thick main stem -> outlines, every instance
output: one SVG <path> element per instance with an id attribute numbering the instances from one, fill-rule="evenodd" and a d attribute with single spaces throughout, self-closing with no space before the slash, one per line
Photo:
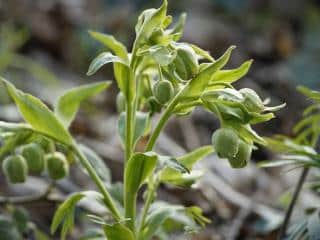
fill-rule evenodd
<path id="1" fill-rule="evenodd" d="M 104 203 L 111 213 L 113 217 L 116 221 L 120 221 L 121 219 L 121 215 L 118 210 L 111 196 L 107 190 L 103 182 L 97 174 L 95 170 L 85 156 L 78 147 L 77 144 L 73 144 L 73 149 L 76 154 L 79 158 L 80 162 L 82 165 L 87 171 L 92 180 L 94 181 L 99 190 L 103 196 L 103 199 Z"/>
<path id="2" fill-rule="evenodd" d="M 285 215 L 284 221 L 279 233 L 278 238 L 279 240 L 283 239 L 286 235 L 286 233 L 294 207 L 297 201 L 302 188 L 304 182 L 308 174 L 309 170 L 309 168 L 304 168 L 301 174 L 295 189 L 294 192 L 292 199 L 288 208 Z"/>
<path id="3" fill-rule="evenodd" d="M 134 113 L 133 108 L 133 104 L 129 102 L 127 102 L 126 119 L 126 124 L 125 143 L 125 163 L 130 159 L 132 151 L 132 141 L 133 135 L 132 137 L 133 131 L 132 132 L 133 127 L 133 115 Z"/>

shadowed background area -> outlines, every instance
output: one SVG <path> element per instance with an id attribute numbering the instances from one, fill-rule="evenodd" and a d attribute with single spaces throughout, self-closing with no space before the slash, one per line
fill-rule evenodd
<path id="1" fill-rule="evenodd" d="M 117 135 L 117 118 L 114 100 L 118 90 L 112 75 L 112 66 L 105 67 L 92 77 L 87 77 L 86 72 L 91 61 L 104 48 L 87 34 L 89 29 L 112 34 L 130 49 L 135 36 L 134 29 L 139 13 L 146 8 L 157 7 L 162 3 L 157 0 L 0 0 L 0 75 L 15 83 L 20 88 L 38 96 L 50 105 L 57 96 L 66 88 L 96 80 L 113 80 L 112 88 L 85 104 L 72 125 L 72 131 L 77 137 L 97 151 L 104 158 L 110 170 L 114 182 L 122 179 L 122 155 L 120 139 Z M 296 85 L 303 85 L 316 89 L 320 89 L 320 1 L 290 0 L 175 0 L 170 0 L 168 13 L 177 19 L 181 12 L 187 12 L 186 28 L 182 40 L 194 43 L 207 50 L 215 57 L 219 57 L 230 45 L 237 45 L 227 68 L 236 67 L 248 59 L 255 60 L 247 76 L 235 84 L 236 88 L 249 87 L 255 90 L 264 98 L 270 98 L 274 106 L 286 101 L 287 107 L 276 114 L 277 118 L 265 124 L 258 125 L 256 129 L 262 136 L 269 136 L 276 133 L 291 135 L 293 126 L 300 117 L 302 110 L 308 103 L 296 90 Z M 206 229 L 194 235 L 191 239 L 274 239 L 274 230 L 283 209 L 287 206 L 289 196 L 283 195 L 296 181 L 299 171 L 282 172 L 276 169 L 271 170 L 259 169 L 253 163 L 272 158 L 272 154 L 263 148 L 254 152 L 252 162 L 247 168 L 240 170 L 231 170 L 227 163 L 211 156 L 203 162 L 208 171 L 204 179 L 197 188 L 191 190 L 177 189 L 164 186 L 159 191 L 160 198 L 176 203 L 183 203 L 187 205 L 198 204 L 203 208 L 206 215 L 214 221 Z M 166 154 L 180 155 L 203 144 L 209 144 L 212 132 L 219 127 L 217 119 L 200 108 L 194 112 L 190 118 L 176 118 L 171 120 L 165 132 L 160 138 L 157 150 Z M 45 234 L 49 233 L 50 220 L 57 205 L 55 200 L 48 201 L 40 199 L 37 203 L 23 204 L 31 220 Z M 1 172 L 0 177 L 0 187 L 1 195 L 15 195 L 36 194 L 45 189 L 46 179 L 32 178 L 23 186 L 8 186 Z M 57 196 L 61 198 L 74 191 L 93 187 L 87 176 L 74 166 L 70 179 L 61 181 L 58 185 Z M 21 120 L 20 116 L 4 90 L 0 87 L 0 120 L 15 122 Z M 79 239 L 94 224 L 85 220 L 85 209 L 99 210 L 85 202 L 83 208 L 79 208 L 76 229 L 70 239 Z M 302 195 L 297 216 L 302 213 L 303 207 L 320 205 L 320 201 L 316 193 L 306 190 Z M 0 196 L 0 214 L 8 214 L 10 207 L 2 202 Z M 181 231 L 176 231 L 171 239 L 185 239 Z M 29 231 L 24 239 L 34 239 L 34 232 Z"/>

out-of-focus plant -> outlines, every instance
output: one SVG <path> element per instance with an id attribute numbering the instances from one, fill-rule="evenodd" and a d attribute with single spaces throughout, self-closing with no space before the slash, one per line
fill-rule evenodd
<path id="1" fill-rule="evenodd" d="M 312 104 L 305 109 L 303 113 L 303 117 L 295 126 L 293 130 L 295 137 L 291 138 L 282 135 L 278 135 L 272 138 L 265 138 L 269 148 L 276 152 L 281 153 L 279 156 L 279 160 L 275 161 L 270 161 L 262 163 L 261 166 L 266 167 L 276 167 L 289 165 L 295 168 L 304 168 L 298 182 L 290 204 L 286 214 L 282 228 L 279 235 L 279 239 L 285 238 L 287 229 L 291 215 L 306 177 L 310 168 L 320 168 L 320 155 L 317 151 L 316 146 L 318 142 L 320 134 L 320 92 L 309 89 L 305 87 L 298 87 L 299 91 L 312 101 Z M 309 239 L 314 240 L 319 238 L 320 234 L 320 217 L 318 211 L 309 218 L 304 220 L 299 224 L 294 225 L 289 231 L 288 235 L 288 239 Z"/>
<path id="2" fill-rule="evenodd" d="M 3 170 L 9 181 L 14 183 L 23 182 L 27 176 L 27 169 L 32 170 L 37 174 L 44 171 L 43 164 L 49 176 L 56 181 L 68 175 L 70 163 L 80 164 L 96 184 L 98 191 L 87 191 L 74 193 L 59 207 L 54 216 L 51 229 L 54 234 L 61 224 L 61 239 L 64 239 L 74 226 L 74 212 L 76 205 L 81 199 L 90 197 L 101 203 L 109 212 L 108 216 L 90 215 L 90 219 L 101 225 L 101 239 L 116 240 L 146 240 L 155 237 L 167 239 L 166 225 L 169 221 L 183 227 L 188 232 L 193 232 L 211 221 L 203 215 L 200 207 L 176 205 L 156 200 L 156 193 L 160 184 L 168 184 L 181 187 L 190 187 L 202 176 L 203 170 L 193 170 L 194 164 L 216 150 L 219 157 L 228 159 L 232 167 L 241 168 L 246 166 L 256 143 L 265 144 L 264 140 L 250 126 L 254 124 L 268 121 L 274 117 L 273 112 L 284 106 L 268 107 L 252 89 L 235 90 L 231 84 L 244 76 L 250 68 L 252 61 L 246 61 L 239 68 L 222 70 L 227 63 L 234 47 L 230 47 L 221 57 L 215 59 L 207 52 L 192 44 L 177 41 L 182 37 L 186 14 L 182 14 L 176 24 L 171 27 L 172 17 L 167 15 L 167 1 L 163 1 L 161 8 L 145 10 L 139 17 L 135 28 L 136 38 L 131 52 L 111 35 L 90 31 L 91 36 L 107 47 L 108 51 L 102 53 L 93 60 L 87 74 L 91 75 L 108 63 L 113 63 L 115 79 L 120 90 L 117 100 L 119 115 L 118 128 L 125 154 L 123 188 L 111 184 L 108 171 L 101 159 L 89 148 L 79 144 L 71 135 L 68 129 L 76 114 L 82 101 L 106 89 L 111 82 L 95 83 L 72 89 L 58 98 L 53 112 L 37 98 L 18 90 L 9 82 L 2 79 L 3 84 L 14 101 L 27 123 L 12 123 L 0 122 L 1 136 L 4 143 L 0 153 L 3 160 Z M 164 156 L 153 151 L 156 142 L 170 117 L 190 114 L 194 108 L 200 106 L 218 117 L 222 127 L 212 135 L 212 145 L 203 146 L 183 156 Z M 136 143 L 146 136 L 150 136 L 144 151 L 136 152 Z M 161 112 L 161 118 L 155 126 L 151 126 L 150 118 L 157 112 Z M 144 204 L 140 209 L 137 205 L 137 197 L 146 185 L 143 196 Z"/>
<path id="3" fill-rule="evenodd" d="M 19 48 L 23 46 L 29 38 L 28 32 L 25 28 L 21 28 L 17 30 L 13 25 L 9 23 L 1 24 L 0 31 L 0 74 L 4 73 L 10 68 L 16 68 L 21 69 L 28 72 L 38 79 L 45 82 L 50 83 L 56 83 L 57 79 L 54 74 L 42 65 L 36 62 L 32 59 L 23 55 L 18 53 Z"/>

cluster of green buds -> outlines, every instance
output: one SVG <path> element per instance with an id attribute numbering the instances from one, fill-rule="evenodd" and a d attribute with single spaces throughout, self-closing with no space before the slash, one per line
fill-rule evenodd
<path id="1" fill-rule="evenodd" d="M 216 152 L 219 157 L 228 159 L 230 164 L 234 168 L 242 168 L 246 166 L 251 157 L 252 150 L 254 149 L 254 143 L 264 144 L 264 140 L 251 129 L 251 124 L 267 121 L 273 117 L 271 111 L 275 111 L 283 107 L 285 105 L 281 105 L 273 107 L 267 107 L 256 92 L 254 90 L 247 88 L 240 89 L 239 91 L 231 88 L 226 88 L 222 90 L 214 90 L 203 96 L 207 107 L 217 114 L 221 123 L 222 127 L 213 133 L 212 138 L 212 143 Z"/>
<path id="2" fill-rule="evenodd" d="M 12 154 L 8 155 L 3 161 L 2 166 L 3 171 L 7 179 L 11 183 L 22 183 L 26 181 L 28 174 L 41 175 L 46 169 L 50 178 L 54 180 L 58 180 L 63 178 L 67 176 L 69 172 L 69 164 L 66 157 L 63 153 L 54 151 L 52 152 L 47 150 L 43 144 L 42 146 L 43 141 L 41 142 L 35 141 L 30 143 L 20 146 L 15 149 Z"/>

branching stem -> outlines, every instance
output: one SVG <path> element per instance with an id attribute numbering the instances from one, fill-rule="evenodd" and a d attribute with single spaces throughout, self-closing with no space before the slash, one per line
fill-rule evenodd
<path id="1" fill-rule="evenodd" d="M 103 182 L 98 175 L 86 157 L 77 146 L 76 142 L 73 146 L 73 150 L 78 157 L 82 165 L 87 171 L 92 180 L 93 180 L 104 198 L 104 203 L 106 206 L 110 211 L 113 217 L 116 221 L 120 221 L 122 217 L 113 200 L 111 196 L 107 190 Z"/>

